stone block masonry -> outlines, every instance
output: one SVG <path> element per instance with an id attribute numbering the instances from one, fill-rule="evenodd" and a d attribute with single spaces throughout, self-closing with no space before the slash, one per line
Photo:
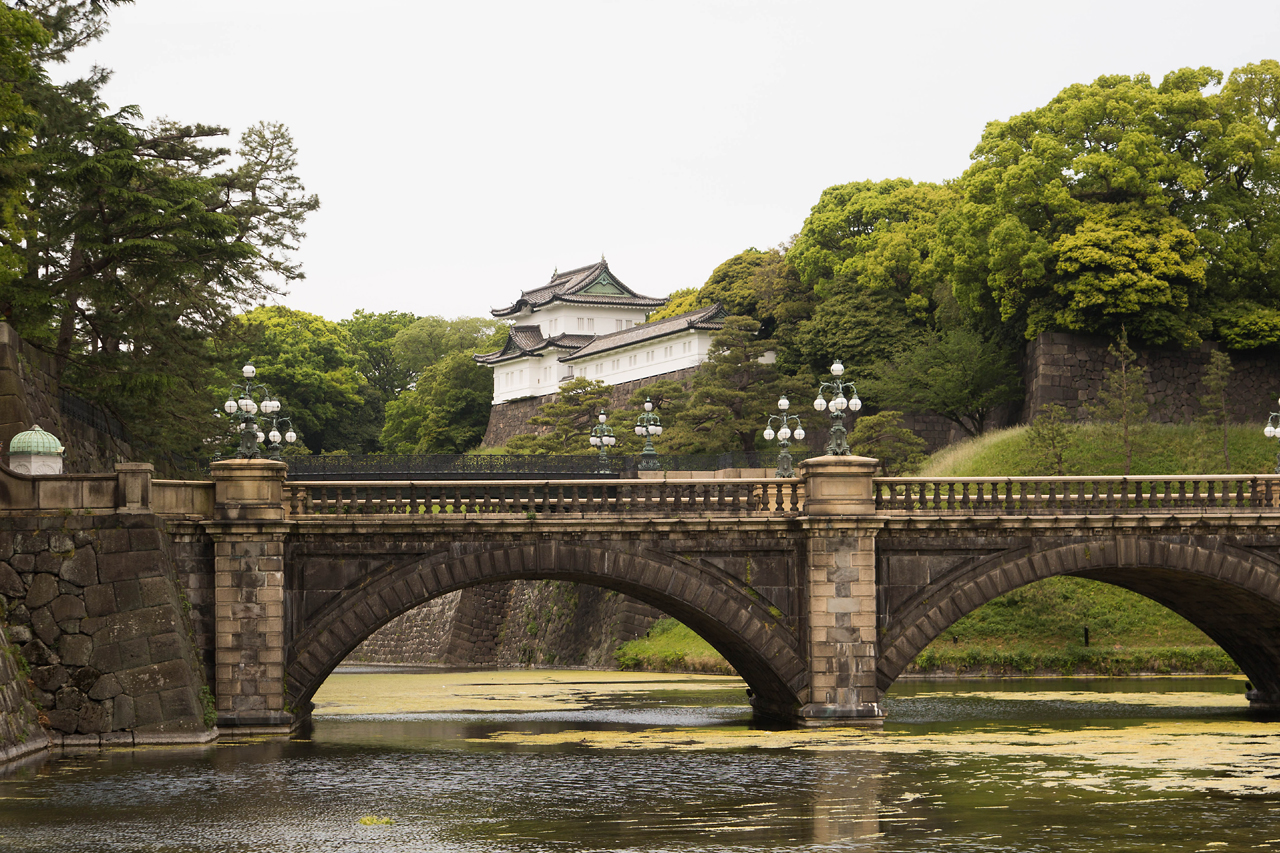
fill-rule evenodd
<path id="1" fill-rule="evenodd" d="M 39 515 L 0 518 L 0 594 L 6 604 L 9 638 L 29 668 L 31 697 L 39 708 L 40 717 L 57 739 L 80 738 L 76 742 L 133 742 L 138 736 L 199 740 L 207 733 L 204 684 L 185 592 L 174 569 L 169 538 L 161 521 L 151 514 Z"/>
<path id="2" fill-rule="evenodd" d="M 615 668 L 614 651 L 624 642 L 641 637 L 663 613 L 628 596 L 597 587 L 558 581 L 518 581 L 475 587 L 445 595 L 397 617 L 362 643 L 349 657 L 350 661 L 480 667 L 510 667 L 515 666 Z"/>
<path id="3" fill-rule="evenodd" d="M 1043 333 L 1027 345 L 1025 374 L 1026 400 L 1021 419 L 1029 422 L 1044 404 L 1059 404 L 1078 418 L 1086 417 L 1086 405 L 1096 401 L 1106 370 L 1116 367 L 1116 360 L 1110 353 L 1108 339 L 1063 333 Z M 1147 369 L 1147 399 L 1151 421 L 1166 423 L 1188 423 L 1201 412 L 1200 399 L 1207 392 L 1202 380 L 1211 354 L 1218 345 L 1206 342 L 1196 349 L 1156 348 L 1137 349 L 1137 364 Z M 1280 361 L 1273 352 L 1260 351 L 1231 354 L 1234 370 L 1228 392 L 1231 421 L 1239 423 L 1264 422 L 1268 413 L 1276 409 L 1276 399 L 1280 391 Z"/>

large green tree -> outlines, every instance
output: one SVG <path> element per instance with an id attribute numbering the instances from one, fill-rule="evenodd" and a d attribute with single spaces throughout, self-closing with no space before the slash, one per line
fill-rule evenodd
<path id="1" fill-rule="evenodd" d="M 1222 73 L 1206 68 L 1171 71 L 1157 87 L 1146 75 L 1101 77 L 1092 83 L 1069 86 L 1044 107 L 989 124 L 960 183 L 964 199 L 939 225 L 945 247 L 939 268 L 952 279 L 958 299 L 993 322 L 1010 323 L 1028 337 L 1053 329 L 1118 335 L 1121 327 L 1148 343 L 1194 344 L 1211 332 L 1238 348 L 1280 341 L 1280 303 L 1271 286 L 1277 262 L 1277 158 L 1279 65 L 1269 61 L 1236 70 L 1218 92 Z"/>
<path id="2" fill-rule="evenodd" d="M 672 419 L 678 430 L 663 443 L 675 452 L 706 453 L 738 450 L 753 451 L 770 414 L 775 414 L 778 397 L 793 387 L 780 376 L 774 364 L 761 363 L 760 359 L 773 345 L 771 341 L 759 338 L 760 322 L 749 317 L 731 316 L 725 320 L 724 327 L 713 336 L 710 355 L 693 376 L 685 407 Z"/>
<path id="3" fill-rule="evenodd" d="M 787 254 L 801 282 L 821 298 L 809 317 L 802 319 L 784 345 L 789 361 L 821 373 L 834 357 L 844 358 L 855 376 L 862 376 L 875 361 L 901 353 L 937 324 L 940 304 L 951 301 L 938 266 L 936 242 L 939 218 L 956 204 L 956 192 L 948 186 L 896 179 L 854 182 L 825 189 Z"/>
<path id="4" fill-rule="evenodd" d="M 235 154 L 217 144 L 222 128 L 165 121 L 146 124 L 137 108 L 113 110 L 100 97 L 109 73 L 96 68 L 86 77 L 55 85 L 46 68 L 104 32 L 112 0 L 55 3 L 36 1 L 24 5 L 47 36 L 32 43 L 29 68 L 0 69 L 10 95 L 22 99 L 31 117 L 4 123 L 4 131 L 27 137 L 22 149 L 4 153 L 0 182 L 19 174 L 23 199 L 0 206 L 9 217 L 0 232 L 0 311 L 28 341 L 52 354 L 59 383 L 120 417 L 138 440 L 138 452 L 177 463 L 195 458 L 217 426 L 206 390 L 223 372 L 225 325 L 237 313 L 280 292 L 303 274 L 291 257 L 302 236 L 301 223 L 319 202 L 305 193 L 295 174 L 297 152 L 285 128 L 266 123 L 246 131 Z M 15 13 L 7 9 L 0 25 L 15 42 L 28 37 L 26 30 L 14 30 Z"/>
<path id="5" fill-rule="evenodd" d="M 541 435 L 527 434 L 516 436 L 505 445 L 510 452 L 525 454 L 582 454 L 596 452 L 589 442 L 590 431 L 598 422 L 599 412 L 609 406 L 612 388 L 598 381 L 579 376 L 561 386 L 555 398 L 540 406 L 538 415 L 529 420 L 529 424 L 536 427 L 546 427 Z M 611 425 L 620 440 L 624 438 L 626 425 L 615 421 Z"/>
<path id="6" fill-rule="evenodd" d="M 256 381 L 267 385 L 283 404 L 282 414 L 290 417 L 305 447 L 314 452 L 371 452 L 377 449 L 381 415 L 366 403 L 372 391 L 360 371 L 360 359 L 349 335 L 341 325 L 316 315 L 279 306 L 263 306 L 238 317 L 235 326 L 237 344 L 231 352 L 237 364 L 252 361 L 257 371 Z"/>
<path id="7" fill-rule="evenodd" d="M 1021 397 L 1020 382 L 1012 354 L 994 341 L 984 339 L 975 330 L 953 329 L 942 333 L 931 333 L 916 346 L 896 359 L 878 363 L 873 371 L 873 379 L 864 385 L 866 399 L 875 405 L 915 412 L 929 411 L 950 420 L 970 435 L 982 435 L 992 411 L 998 406 L 1014 402 Z"/>

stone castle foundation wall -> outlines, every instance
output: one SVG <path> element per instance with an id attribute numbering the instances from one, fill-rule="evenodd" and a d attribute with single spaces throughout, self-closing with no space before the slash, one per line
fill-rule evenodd
<path id="1" fill-rule="evenodd" d="M 1055 332 L 1042 334 L 1027 345 L 1025 375 L 1026 401 L 1021 413 L 1023 422 L 1030 420 L 1043 404 L 1060 404 L 1079 419 L 1087 418 L 1086 405 L 1096 400 L 1106 370 L 1116 367 L 1116 359 L 1109 351 L 1108 339 Z M 1149 419 L 1162 423 L 1188 423 L 1201 412 L 1200 399 L 1207 391 L 1203 383 L 1204 373 L 1216 344 L 1206 342 L 1193 351 L 1174 348 L 1137 348 L 1138 365 L 1147 368 Z M 1269 412 L 1274 410 L 1280 389 L 1280 357 L 1271 352 L 1230 353 L 1234 370 L 1228 392 L 1231 419 L 1236 422 L 1263 422 Z"/>
<path id="2" fill-rule="evenodd" d="M 159 519 L 149 513 L 100 515 L 49 515 L 0 518 L 0 593 L 6 606 L 8 636 L 29 669 L 29 696 L 39 708 L 40 721 L 50 730 L 54 743 L 121 744 L 169 739 L 198 740 L 208 735 L 198 638 L 185 589 L 173 557 L 175 547 Z M 11 711 L 6 707 L 7 725 L 12 728 Z M 7 701 L 0 689 L 0 703 Z"/>
<path id="3" fill-rule="evenodd" d="M 481 667 L 554 666 L 614 668 L 614 652 L 621 643 L 643 636 L 661 612 L 632 598 L 596 587 L 557 581 L 518 581 L 474 587 L 440 597 L 394 619 L 359 646 L 347 660 L 354 662 L 391 663 Z"/>
<path id="4" fill-rule="evenodd" d="M 15 329 L 0 321 L 0 459 L 6 462 L 9 442 L 15 435 L 36 425 L 58 437 L 67 449 L 63 470 L 69 473 L 86 473 L 110 471 L 114 463 L 131 461 L 134 456 L 133 448 L 125 441 L 95 427 L 83 420 L 64 415 L 51 357 L 18 338 Z"/>

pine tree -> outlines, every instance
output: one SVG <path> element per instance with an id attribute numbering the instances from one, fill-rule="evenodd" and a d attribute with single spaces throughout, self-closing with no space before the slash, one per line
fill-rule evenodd
<path id="1" fill-rule="evenodd" d="M 1090 417 L 1096 420 L 1113 425 L 1119 430 L 1125 452 L 1125 476 L 1131 473 L 1133 449 L 1133 442 L 1142 425 L 1146 423 L 1148 412 L 1146 374 L 1146 369 L 1136 364 L 1137 355 L 1128 345 L 1126 332 L 1122 326 L 1120 338 L 1108 349 L 1116 361 L 1116 366 L 1105 371 L 1102 384 L 1095 403 L 1087 407 Z"/>
<path id="2" fill-rule="evenodd" d="M 1210 427 L 1221 426 L 1222 432 L 1222 444 L 1226 473 L 1231 473 L 1231 465 L 1228 442 L 1229 429 L 1228 389 L 1234 369 L 1229 355 L 1222 351 L 1216 349 L 1211 354 L 1202 379 L 1207 392 L 1199 399 L 1202 410 L 1200 420 Z"/>

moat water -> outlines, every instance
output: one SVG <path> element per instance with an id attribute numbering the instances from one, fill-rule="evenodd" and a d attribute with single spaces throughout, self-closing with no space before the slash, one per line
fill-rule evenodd
<path id="1" fill-rule="evenodd" d="M 421 674 L 344 670 L 325 683 L 311 732 L 291 739 L 227 739 L 208 747 L 170 747 L 54 754 L 9 771 L 0 782 L 0 851 L 199 851 L 280 853 L 330 851 L 1013 851 L 1151 851 L 1280 850 L 1280 725 L 1248 717 L 1241 679 L 1137 679 L 899 682 L 885 702 L 890 716 L 883 732 L 753 728 L 740 681 L 728 678 L 541 671 Z M 390 818 L 390 825 L 365 825 L 360 819 Z"/>

